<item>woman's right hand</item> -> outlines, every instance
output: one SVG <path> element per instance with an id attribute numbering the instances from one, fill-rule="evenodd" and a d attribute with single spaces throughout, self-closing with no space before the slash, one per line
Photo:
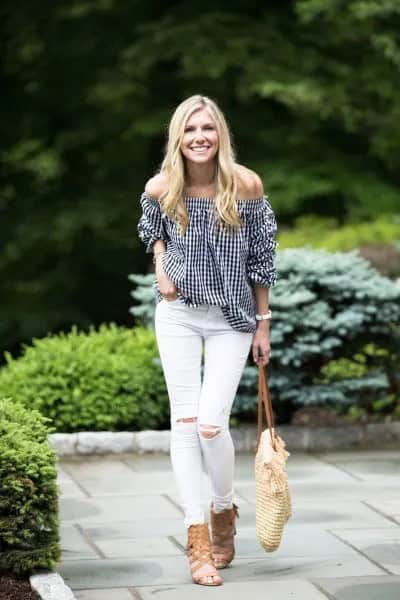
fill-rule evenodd
<path id="1" fill-rule="evenodd" d="M 155 271 L 159 289 L 161 294 L 165 300 L 170 301 L 175 300 L 178 296 L 177 289 L 174 283 L 168 276 L 164 271 L 162 266 L 161 257 L 157 257 Z"/>

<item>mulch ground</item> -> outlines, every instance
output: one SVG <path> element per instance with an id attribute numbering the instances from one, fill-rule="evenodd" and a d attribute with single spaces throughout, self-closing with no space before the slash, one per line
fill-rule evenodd
<path id="1" fill-rule="evenodd" d="M 10 576 L 0 576 L 0 600 L 40 600 L 40 596 L 31 589 L 29 579 L 16 579 Z"/>

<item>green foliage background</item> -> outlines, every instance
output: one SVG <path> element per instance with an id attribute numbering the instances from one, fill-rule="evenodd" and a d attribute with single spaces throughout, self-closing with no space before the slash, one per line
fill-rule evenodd
<path id="1" fill-rule="evenodd" d="M 289 422 L 296 409 L 303 405 L 329 405 L 344 411 L 353 406 L 367 414 L 379 413 L 399 416 L 400 382 L 398 368 L 400 353 L 400 284 L 380 275 L 357 251 L 330 253 L 324 250 L 300 249 L 287 249 L 277 253 L 277 265 L 280 275 L 277 285 L 272 288 L 270 302 L 274 317 L 271 327 L 271 377 L 269 381 L 273 404 L 280 422 Z M 7 363 L 0 371 L 0 397 L 8 393 L 15 404 L 40 411 L 58 432 L 118 430 L 139 431 L 149 429 L 168 429 L 170 418 L 168 395 L 154 331 L 154 296 L 152 292 L 154 275 L 131 274 L 130 279 L 136 285 L 131 296 L 140 303 L 130 310 L 141 324 L 133 328 L 102 324 L 97 331 L 93 326 L 87 334 L 74 326 L 70 332 L 37 339 L 23 348 L 22 356 L 15 358 L 6 352 Z M 232 412 L 234 418 L 254 420 L 257 401 L 257 368 L 251 358 L 250 352 Z"/>
<path id="2" fill-rule="evenodd" d="M 0 156 L 0 347 L 14 350 L 20 342 L 75 324 L 84 327 L 106 321 L 129 323 L 129 272 L 146 272 L 148 259 L 136 234 L 140 192 L 161 161 L 167 125 L 175 106 L 188 95 L 201 92 L 217 100 L 229 120 L 239 161 L 260 173 L 281 227 L 306 213 L 335 218 L 339 224 L 366 220 L 398 210 L 400 161 L 399 5 L 391 0 L 331 0 L 298 0 L 262 3 L 253 0 L 225 2 L 218 0 L 154 2 L 134 0 L 65 0 L 37 3 L 3 1 L 0 9 L 2 130 Z"/>

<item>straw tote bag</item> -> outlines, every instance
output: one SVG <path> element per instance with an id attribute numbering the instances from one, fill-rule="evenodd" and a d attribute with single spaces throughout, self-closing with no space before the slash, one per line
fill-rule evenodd
<path id="1" fill-rule="evenodd" d="M 290 454 L 285 448 L 286 444 L 279 435 L 275 433 L 272 409 L 266 377 L 265 368 L 259 364 L 258 391 L 258 432 L 255 462 L 256 500 L 256 534 L 259 542 L 266 552 L 275 551 L 280 545 L 284 526 L 292 514 L 292 505 L 286 470 L 286 461 Z M 268 427 L 262 432 L 263 410 L 263 404 L 265 411 Z"/>

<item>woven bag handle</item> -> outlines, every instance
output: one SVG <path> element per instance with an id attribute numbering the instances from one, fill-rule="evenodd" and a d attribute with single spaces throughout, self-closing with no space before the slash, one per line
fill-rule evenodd
<path id="1" fill-rule="evenodd" d="M 265 413 L 270 433 L 272 443 L 272 447 L 276 450 L 275 439 L 275 435 L 273 431 L 274 425 L 274 419 L 267 381 L 266 368 L 259 364 L 258 369 L 258 429 L 256 449 L 258 449 L 263 427 L 263 403 L 264 405 Z"/>

